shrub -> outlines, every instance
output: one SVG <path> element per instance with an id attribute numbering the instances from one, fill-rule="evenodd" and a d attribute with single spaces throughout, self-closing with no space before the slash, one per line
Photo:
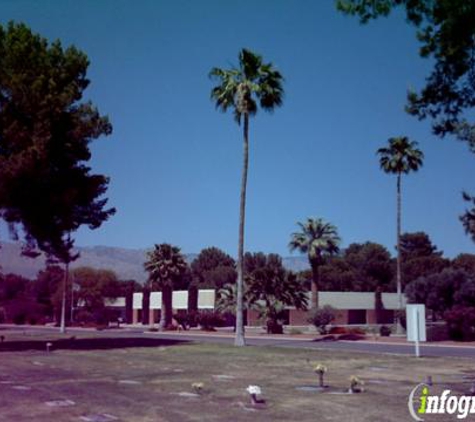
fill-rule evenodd
<path id="1" fill-rule="evenodd" d="M 352 341 L 356 341 L 365 339 L 365 337 L 364 335 L 349 333 L 347 334 L 343 334 L 339 335 L 337 339 L 340 340 Z"/>
<path id="2" fill-rule="evenodd" d="M 334 326 L 336 327 L 332 327 L 329 331 L 329 334 L 346 334 L 349 332 L 347 328 L 338 326 Z"/>
<path id="3" fill-rule="evenodd" d="M 26 323 L 30 323 L 35 324 L 42 320 L 42 310 L 41 306 L 36 303 L 33 299 L 25 297 L 18 297 L 8 302 L 6 308 L 6 312 L 10 319 L 14 324 L 21 325 Z"/>
<path id="4" fill-rule="evenodd" d="M 450 338 L 459 341 L 470 341 L 475 340 L 475 308 L 469 307 L 457 306 L 445 313 L 444 318 L 446 322 Z"/>
<path id="5" fill-rule="evenodd" d="M 266 321 L 266 325 L 267 333 L 270 334 L 283 334 L 283 326 L 279 321 L 271 320 L 273 319 L 269 319 Z"/>
<path id="6" fill-rule="evenodd" d="M 224 325 L 224 318 L 221 313 L 209 311 L 202 311 L 198 313 L 197 320 L 202 329 L 208 331 L 213 331 L 217 327 Z"/>
<path id="7" fill-rule="evenodd" d="M 92 325 L 94 322 L 94 317 L 93 313 L 89 311 L 84 309 L 79 309 L 75 314 L 75 321 L 82 325 Z"/>
<path id="8" fill-rule="evenodd" d="M 177 313 L 173 315 L 173 319 L 185 330 L 186 330 L 191 326 L 192 326 L 192 322 L 196 321 L 196 314 L 195 310 L 190 312 L 183 312 Z"/>
<path id="9" fill-rule="evenodd" d="M 398 310 L 394 312 L 394 317 L 398 319 L 399 322 L 404 329 L 405 331 L 407 328 L 406 315 L 406 311 L 404 310 Z"/>
<path id="10" fill-rule="evenodd" d="M 443 323 L 438 323 L 436 324 L 428 324 L 427 327 L 427 341 L 444 341 L 449 340 L 449 336 L 447 324 Z"/>
<path id="11" fill-rule="evenodd" d="M 391 328 L 387 326 L 383 325 L 380 328 L 380 335 L 383 337 L 389 337 L 391 334 Z"/>
<path id="12" fill-rule="evenodd" d="M 310 317 L 308 321 L 314 325 L 321 334 L 327 334 L 327 327 L 335 318 L 335 309 L 328 305 L 327 305 L 322 308 L 317 308 Z"/>
<path id="13" fill-rule="evenodd" d="M 367 333 L 364 329 L 357 327 L 353 327 L 355 328 L 350 328 L 348 331 L 348 333 L 352 334 L 361 335 L 365 336 Z"/>

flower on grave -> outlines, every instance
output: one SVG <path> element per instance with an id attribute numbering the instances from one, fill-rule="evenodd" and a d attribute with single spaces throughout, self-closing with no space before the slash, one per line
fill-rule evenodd
<path id="1" fill-rule="evenodd" d="M 353 392 L 360 392 L 364 391 L 363 385 L 364 387 L 364 381 L 359 378 L 358 377 L 353 375 L 353 376 L 350 377 L 350 391 Z"/>
<path id="2" fill-rule="evenodd" d="M 204 383 L 200 382 L 196 382 L 191 384 L 192 388 L 192 389 L 196 391 L 197 393 L 201 393 L 204 387 Z"/>
<path id="3" fill-rule="evenodd" d="M 253 385 L 249 385 L 246 390 L 250 395 L 261 395 L 262 393 L 261 389 L 259 386 Z"/>
<path id="4" fill-rule="evenodd" d="M 315 373 L 319 374 L 323 374 L 327 372 L 328 368 L 324 365 L 320 363 L 316 365 L 315 365 L 313 369 Z"/>

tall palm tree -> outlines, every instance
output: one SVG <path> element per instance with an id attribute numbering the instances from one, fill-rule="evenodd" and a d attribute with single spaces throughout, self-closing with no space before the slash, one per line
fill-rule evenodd
<path id="1" fill-rule="evenodd" d="M 305 223 L 297 223 L 301 230 L 292 234 L 289 246 L 291 251 L 297 250 L 302 253 L 306 253 L 312 270 L 312 288 L 313 308 L 318 309 L 318 289 L 320 282 L 320 275 L 319 268 L 324 262 L 326 256 L 333 255 L 338 253 L 341 240 L 337 232 L 337 228 L 333 225 L 320 218 L 308 218 Z"/>
<path id="2" fill-rule="evenodd" d="M 155 245 L 153 250 L 148 252 L 146 261 L 143 266 L 149 274 L 149 281 L 151 289 L 158 287 L 162 292 L 161 316 L 159 325 L 159 329 L 162 331 L 168 327 L 172 321 L 172 305 L 173 287 L 179 278 L 183 276 L 187 269 L 187 264 L 178 247 L 163 243 L 165 244 Z M 151 322 L 153 325 L 153 318 Z"/>
<path id="3" fill-rule="evenodd" d="M 249 118 L 255 115 L 259 106 L 266 111 L 271 111 L 282 105 L 283 93 L 282 83 L 283 79 L 282 75 L 275 69 L 271 63 L 264 63 L 261 56 L 243 48 L 239 55 L 239 66 L 228 69 L 213 68 L 210 73 L 211 78 L 217 80 L 218 84 L 211 90 L 211 99 L 215 101 L 217 108 L 224 112 L 231 108 L 234 113 L 235 120 L 240 126 L 243 121 L 243 135 L 244 145 L 240 200 L 239 236 L 238 245 L 237 274 L 236 329 L 235 346 L 245 346 L 243 319 L 243 265 L 244 243 L 245 210 L 249 147 Z"/>
<path id="4" fill-rule="evenodd" d="M 407 137 L 393 137 L 388 140 L 388 147 L 384 147 L 377 150 L 377 155 L 379 155 L 379 161 L 381 169 L 386 173 L 397 175 L 397 266 L 396 271 L 397 289 L 399 309 L 403 309 L 402 298 L 401 267 L 401 183 L 401 178 L 402 174 L 409 174 L 411 171 L 416 172 L 422 166 L 424 155 L 422 151 L 417 148 L 418 143 L 414 141 L 410 141 Z"/>

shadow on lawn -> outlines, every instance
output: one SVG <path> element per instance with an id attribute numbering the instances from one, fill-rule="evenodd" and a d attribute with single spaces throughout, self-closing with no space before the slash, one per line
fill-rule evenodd
<path id="1" fill-rule="evenodd" d="M 47 340 L 21 340 L 5 341 L 0 344 L 0 352 L 24 351 L 33 350 L 37 350 L 46 351 L 46 343 L 51 343 L 50 350 L 52 351 L 60 349 L 65 350 L 101 350 L 127 348 L 147 348 L 172 346 L 189 343 L 189 341 L 183 340 L 157 339 L 136 337 L 137 338 L 123 338 L 119 337 L 113 338 L 77 338 L 73 337 L 67 339 Z"/>

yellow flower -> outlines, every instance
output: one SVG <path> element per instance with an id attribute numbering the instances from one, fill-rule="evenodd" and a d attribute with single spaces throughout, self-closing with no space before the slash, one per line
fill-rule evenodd
<path id="1" fill-rule="evenodd" d="M 327 367 L 325 365 L 321 364 L 317 364 L 313 369 L 314 369 L 314 372 L 319 373 L 326 373 L 327 371 Z"/>
<path id="2" fill-rule="evenodd" d="M 363 386 L 365 384 L 363 380 L 359 379 L 358 377 L 353 375 L 353 376 L 350 377 L 350 383 L 355 386 Z"/>
<path id="3" fill-rule="evenodd" d="M 197 391 L 200 392 L 204 388 L 204 384 L 201 382 L 194 382 L 196 383 L 192 383 L 192 388 Z"/>

